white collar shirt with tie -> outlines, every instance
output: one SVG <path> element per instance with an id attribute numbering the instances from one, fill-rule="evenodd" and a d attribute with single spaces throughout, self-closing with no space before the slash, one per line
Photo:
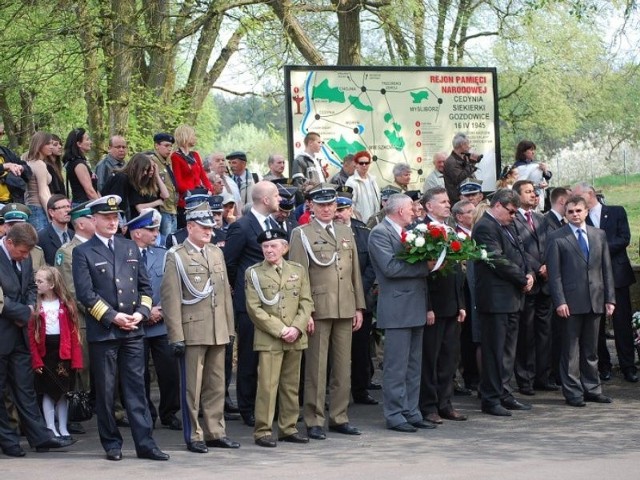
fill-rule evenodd
<path id="1" fill-rule="evenodd" d="M 593 225 L 597 228 L 600 228 L 601 220 L 602 206 L 603 205 L 598 202 L 593 208 L 589 210 L 589 216 Z"/>

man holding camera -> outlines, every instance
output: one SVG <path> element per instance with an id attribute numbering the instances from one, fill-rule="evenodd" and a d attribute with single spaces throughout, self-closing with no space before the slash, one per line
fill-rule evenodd
<path id="1" fill-rule="evenodd" d="M 459 187 L 462 182 L 469 178 L 475 179 L 476 164 L 480 162 L 483 157 L 470 153 L 470 141 L 467 135 L 460 132 L 455 135 L 452 142 L 453 149 L 450 156 L 446 160 L 444 166 L 444 177 L 445 187 L 452 205 L 460 199 Z"/>

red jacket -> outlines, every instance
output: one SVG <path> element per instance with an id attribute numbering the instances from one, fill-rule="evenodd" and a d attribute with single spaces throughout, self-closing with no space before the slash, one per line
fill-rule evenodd
<path id="1" fill-rule="evenodd" d="M 185 193 L 196 188 L 203 187 L 210 191 L 213 189 L 204 169 L 199 154 L 195 151 L 191 151 L 190 154 L 196 161 L 191 166 L 180 151 L 172 152 L 171 158 L 173 173 L 175 178 L 176 188 L 179 195 L 178 206 L 184 208 L 185 206 Z"/>
<path id="2" fill-rule="evenodd" d="M 71 360 L 71 369 L 83 369 L 82 349 L 78 339 L 77 330 L 69 318 L 69 313 L 67 307 L 61 303 L 59 308 L 60 340 L 59 358 L 62 360 Z M 35 323 L 33 319 L 29 321 L 28 328 L 33 370 L 44 366 L 43 358 L 46 354 L 45 336 L 42 328 L 40 342 L 36 342 L 35 335 Z M 44 312 L 41 307 L 39 316 L 43 326 L 45 319 Z"/>

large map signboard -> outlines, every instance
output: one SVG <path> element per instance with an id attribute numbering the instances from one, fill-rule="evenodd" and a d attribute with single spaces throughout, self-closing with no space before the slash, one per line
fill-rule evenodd
<path id="1" fill-rule="evenodd" d="M 337 172 L 344 156 L 362 150 L 370 151 L 374 161 L 369 173 L 377 177 L 379 187 L 393 182 L 392 169 L 397 162 L 408 163 L 413 168 L 412 187 L 421 188 L 425 178 L 433 170 L 432 157 L 439 151 L 451 152 L 451 140 L 457 132 L 465 132 L 470 138 L 473 152 L 483 155 L 475 176 L 483 180 L 483 191 L 494 190 L 497 172 L 500 167 L 496 70 L 491 68 L 413 68 L 285 66 L 285 81 L 287 97 L 288 134 L 289 150 L 294 155 L 304 149 L 303 139 L 307 132 L 318 132 L 324 141 L 322 156 Z"/>

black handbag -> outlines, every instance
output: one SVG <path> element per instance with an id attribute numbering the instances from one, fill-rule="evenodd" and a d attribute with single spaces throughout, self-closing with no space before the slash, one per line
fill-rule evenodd
<path id="1" fill-rule="evenodd" d="M 80 376 L 78 374 L 75 381 L 77 381 L 75 390 L 66 393 L 66 397 L 68 400 L 68 420 L 71 422 L 82 422 L 90 420 L 93 415 L 93 410 L 88 390 L 84 390 L 82 381 Z"/>

